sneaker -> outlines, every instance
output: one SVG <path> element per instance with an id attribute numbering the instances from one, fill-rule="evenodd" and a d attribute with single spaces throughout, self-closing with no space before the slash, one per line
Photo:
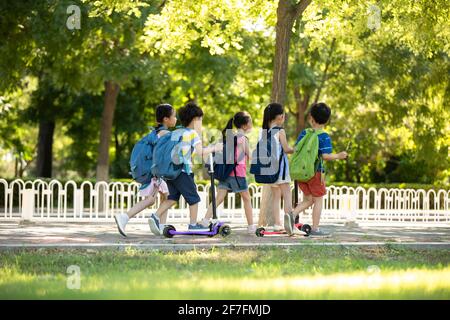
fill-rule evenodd
<path id="1" fill-rule="evenodd" d="M 284 230 L 283 226 L 279 225 L 274 225 L 273 229 L 275 232 L 279 232 Z"/>
<path id="2" fill-rule="evenodd" d="M 327 237 L 331 236 L 331 234 L 327 232 L 322 231 L 319 229 L 315 230 L 317 231 L 311 230 L 310 236 L 323 237 Z"/>
<path id="3" fill-rule="evenodd" d="M 188 227 L 188 231 L 209 231 L 209 226 L 206 227 L 199 223 L 195 223 L 197 224 L 189 224 Z"/>
<path id="4" fill-rule="evenodd" d="M 164 224 L 160 223 L 159 226 L 160 231 L 160 235 L 163 235 L 163 231 L 166 226 L 166 224 Z"/>
<path id="5" fill-rule="evenodd" d="M 255 224 L 251 225 L 250 224 L 247 228 L 247 232 L 250 234 L 254 235 L 256 231 L 257 228 Z"/>
<path id="6" fill-rule="evenodd" d="M 160 225 L 160 221 L 159 217 L 155 214 L 152 214 L 149 219 L 148 221 L 150 228 L 150 229 L 154 235 L 161 235 Z"/>
<path id="7" fill-rule="evenodd" d="M 292 213 L 288 213 L 284 215 L 284 228 L 289 236 L 293 234 L 294 221 L 294 217 Z"/>
<path id="8" fill-rule="evenodd" d="M 208 227 L 209 229 L 209 227 L 212 222 L 208 219 L 201 219 L 203 220 L 199 223 L 204 227 Z"/>
<path id="9" fill-rule="evenodd" d="M 122 213 L 120 214 L 116 214 L 114 217 L 115 221 L 117 225 L 118 229 L 119 232 L 122 236 L 127 237 L 125 230 L 126 225 L 129 220 L 129 218 L 127 214 Z"/>

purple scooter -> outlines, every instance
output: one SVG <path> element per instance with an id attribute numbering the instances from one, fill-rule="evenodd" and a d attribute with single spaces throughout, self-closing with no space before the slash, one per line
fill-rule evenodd
<path id="1" fill-rule="evenodd" d="M 175 235 L 198 235 L 212 237 L 218 234 L 224 237 L 228 236 L 231 232 L 231 228 L 227 225 L 222 222 L 218 221 L 214 223 L 211 223 L 209 227 L 209 231 L 177 231 L 173 225 L 167 225 L 163 231 L 163 235 L 168 238 L 172 238 Z M 216 211 L 216 202 L 215 193 L 214 176 L 213 157 L 210 153 L 210 163 L 208 172 L 209 172 L 211 179 L 211 192 L 212 202 L 213 216 L 213 220 L 217 220 Z"/>

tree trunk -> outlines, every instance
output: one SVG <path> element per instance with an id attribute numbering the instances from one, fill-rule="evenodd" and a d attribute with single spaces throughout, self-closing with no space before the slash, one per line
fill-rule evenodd
<path id="1" fill-rule="evenodd" d="M 40 120 L 39 127 L 38 142 L 37 153 L 36 176 L 39 177 L 51 178 L 52 174 L 52 156 L 53 138 L 55 126 L 55 120 Z"/>
<path id="2" fill-rule="evenodd" d="M 308 107 L 310 96 L 309 94 L 305 93 L 303 99 L 301 98 L 300 89 L 297 85 L 294 88 L 294 95 L 296 106 L 297 123 L 296 124 L 296 131 L 297 137 L 303 129 L 305 129 L 306 125 L 305 120 L 305 113 Z"/>
<path id="3" fill-rule="evenodd" d="M 109 174 L 109 149 L 111 138 L 111 134 L 117 98 L 119 91 L 119 85 L 112 81 L 105 81 L 105 92 L 104 107 L 102 115 L 101 124 L 100 140 L 97 165 L 96 176 L 97 181 L 107 181 Z"/>
<path id="4" fill-rule="evenodd" d="M 14 177 L 18 177 L 18 156 L 15 156 L 15 170 Z"/>
<path id="5" fill-rule="evenodd" d="M 273 80 L 272 84 L 271 99 L 272 102 L 284 103 L 286 96 L 286 86 L 288 65 L 289 49 L 290 41 L 292 33 L 292 28 L 296 17 L 295 12 L 296 6 L 288 0 L 279 0 L 277 11 L 276 38 L 274 62 Z"/>
<path id="6" fill-rule="evenodd" d="M 288 0 L 279 0 L 277 11 L 276 38 L 274 62 L 273 81 L 271 95 L 271 102 L 276 102 L 284 104 L 286 96 L 286 87 L 290 41 L 292 34 L 292 29 L 295 21 L 303 12 L 312 0 L 301 0 L 297 5 L 294 1 Z M 264 185 L 263 190 L 259 220 L 259 225 L 274 225 L 273 214 L 274 206 L 272 199 L 272 194 L 270 185 Z"/>

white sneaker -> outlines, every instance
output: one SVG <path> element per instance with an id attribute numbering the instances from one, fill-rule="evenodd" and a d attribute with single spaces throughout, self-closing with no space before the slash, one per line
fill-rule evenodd
<path id="1" fill-rule="evenodd" d="M 156 214 L 152 214 L 148 220 L 151 232 L 155 235 L 161 235 L 160 223 L 160 219 L 159 218 Z"/>
<path id="2" fill-rule="evenodd" d="M 163 235 L 164 227 L 165 229 L 166 224 L 164 224 L 160 223 L 159 225 L 160 231 L 160 235 Z"/>
<path id="3" fill-rule="evenodd" d="M 123 213 L 119 214 L 116 214 L 114 217 L 116 223 L 118 228 L 119 233 L 125 237 L 127 237 L 125 230 L 126 224 L 128 223 L 129 219 L 128 215 Z"/>
<path id="4" fill-rule="evenodd" d="M 211 220 L 207 219 L 202 219 L 200 223 L 202 225 L 206 227 L 210 227 L 208 226 L 211 224 Z"/>
<path id="5" fill-rule="evenodd" d="M 274 225 L 273 229 L 275 232 L 284 231 L 284 227 L 280 225 Z"/>
<path id="6" fill-rule="evenodd" d="M 254 223 L 253 225 L 249 225 L 247 228 L 247 232 L 250 234 L 253 234 L 254 235 L 256 231 L 257 226 Z"/>

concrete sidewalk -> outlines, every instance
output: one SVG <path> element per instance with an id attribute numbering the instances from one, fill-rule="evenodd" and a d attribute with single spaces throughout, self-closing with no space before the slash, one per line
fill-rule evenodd
<path id="1" fill-rule="evenodd" d="M 31 248 L 120 248 L 132 247 L 146 249 L 186 250 L 195 248 L 226 247 L 244 247 L 248 248 L 273 245 L 285 247 L 308 245 L 321 245 L 368 246 L 390 244 L 399 244 L 417 247 L 425 247 L 450 248 L 450 226 L 432 227 L 370 226 L 348 227 L 341 224 L 324 224 L 321 229 L 331 232 L 332 236 L 328 238 L 318 238 L 306 237 L 299 235 L 290 237 L 286 235 L 266 236 L 261 238 L 248 234 L 244 225 L 232 225 L 232 234 L 225 238 L 218 236 L 212 238 L 197 236 L 178 236 L 170 239 L 155 236 L 150 233 L 148 225 L 143 223 L 130 223 L 127 227 L 128 238 L 123 237 L 118 233 L 115 223 L 78 223 L 44 222 L 22 223 L 15 221 L 1 221 L 0 226 L 0 249 Z M 181 231 L 186 225 L 174 225 Z"/>

